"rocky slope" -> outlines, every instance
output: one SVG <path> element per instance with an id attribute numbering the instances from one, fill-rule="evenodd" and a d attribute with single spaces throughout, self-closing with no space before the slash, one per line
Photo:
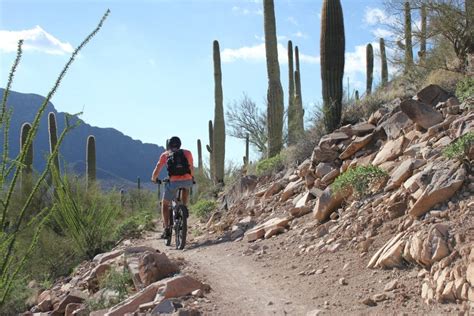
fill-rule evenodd
<path id="1" fill-rule="evenodd" d="M 246 314 L 316 314 L 444 313 L 470 314 L 474 312 L 474 176 L 471 169 L 474 152 L 473 144 L 466 150 L 464 163 L 446 158 L 442 150 L 462 136 L 474 132 L 474 113 L 472 99 L 461 104 L 437 86 L 428 86 L 410 100 L 395 100 L 375 112 L 367 122 L 345 126 L 321 139 L 312 156 L 298 166 L 290 166 L 280 173 L 260 178 L 249 176 L 244 177 L 220 197 L 220 207 L 206 223 L 191 224 L 189 230 L 206 230 L 202 236 L 192 239 L 184 252 L 167 251 L 171 259 L 159 251 L 155 233 L 142 240 L 124 243 L 111 253 L 100 255 L 93 261 L 84 263 L 70 278 L 59 280 L 53 288 L 40 293 L 32 312 L 54 310 L 53 315 L 81 315 L 89 313 L 82 303 L 88 297 L 105 294 L 97 286 L 97 280 L 105 270 L 128 268 L 132 273 L 136 293 L 125 301 L 109 309 L 90 315 L 154 314 L 158 313 L 235 315 Z M 371 184 L 368 196 L 361 197 L 349 190 L 335 192 L 332 185 L 338 176 L 352 168 L 369 165 L 378 166 L 387 174 Z"/>

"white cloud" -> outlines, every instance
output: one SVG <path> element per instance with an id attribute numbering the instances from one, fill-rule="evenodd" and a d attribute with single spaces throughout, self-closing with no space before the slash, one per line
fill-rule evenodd
<path id="1" fill-rule="evenodd" d="M 296 26 L 300 25 L 299 24 L 295 17 L 291 16 L 287 18 L 287 21 L 292 24 Z"/>
<path id="2" fill-rule="evenodd" d="M 72 53 L 74 49 L 70 43 L 66 42 L 62 42 L 58 39 L 44 30 L 39 25 L 31 29 L 18 31 L 0 30 L 0 50 L 6 52 L 14 52 L 17 48 L 17 44 L 20 39 L 24 40 L 23 47 L 24 51 L 37 51 L 49 54 L 60 55 L 68 53 Z"/>
<path id="3" fill-rule="evenodd" d="M 299 31 L 295 33 L 294 32 L 293 36 L 299 38 L 308 38 L 308 35 L 300 31 Z"/>
<path id="4" fill-rule="evenodd" d="M 252 14 L 259 15 L 263 15 L 263 10 L 261 9 L 252 9 L 244 8 L 237 6 L 233 6 L 232 9 L 233 12 L 237 14 L 244 15 L 254 15 Z"/>
<path id="5" fill-rule="evenodd" d="M 246 46 L 234 49 L 226 48 L 221 52 L 221 58 L 224 63 L 230 63 L 235 62 L 239 60 L 249 62 L 260 62 L 265 61 L 266 56 L 265 51 L 265 43 L 261 43 L 253 46 Z M 278 51 L 279 61 L 282 65 L 287 63 L 287 51 L 286 47 L 282 44 L 278 42 Z M 301 62 L 313 64 L 319 63 L 319 56 L 313 56 L 304 54 L 300 52 L 300 58 Z"/>
<path id="6" fill-rule="evenodd" d="M 371 26 L 379 24 L 389 25 L 393 25 L 396 23 L 396 19 L 393 15 L 388 15 L 385 11 L 379 8 L 373 8 L 367 7 L 365 11 L 364 20 L 365 23 Z"/>
<path id="7" fill-rule="evenodd" d="M 389 38 L 393 36 L 394 35 L 392 31 L 382 28 L 377 28 L 373 30 L 372 29 L 372 33 L 375 37 L 380 38 Z"/>

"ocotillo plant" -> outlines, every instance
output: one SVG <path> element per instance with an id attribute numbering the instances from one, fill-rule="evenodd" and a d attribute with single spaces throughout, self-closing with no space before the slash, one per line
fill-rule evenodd
<path id="1" fill-rule="evenodd" d="M 383 38 L 380 38 L 380 46 L 381 66 L 381 78 L 382 86 L 385 86 L 388 82 L 388 69 L 386 53 L 385 46 L 385 42 Z"/>
<path id="2" fill-rule="evenodd" d="M 21 182 L 20 186 L 22 190 L 26 190 L 27 184 L 31 178 L 32 170 L 33 170 L 32 166 L 33 162 L 33 144 L 31 143 L 29 147 L 25 148 L 27 144 L 27 139 L 32 127 L 30 123 L 24 123 L 21 128 L 20 137 L 20 146 L 21 150 L 26 150 L 26 154 L 24 162 L 24 167 L 21 173 Z"/>
<path id="3" fill-rule="evenodd" d="M 374 58 L 372 45 L 369 43 L 366 48 L 366 95 L 370 95 L 372 91 L 373 75 Z"/>
<path id="4" fill-rule="evenodd" d="M 264 22 L 265 44 L 268 83 L 267 100 L 267 122 L 268 144 L 268 149 L 267 156 L 272 157 L 280 153 L 283 145 L 283 114 L 284 110 L 283 101 L 283 92 L 280 80 L 280 71 L 278 59 L 276 28 L 274 6 L 274 0 L 263 0 L 263 6 Z"/>
<path id="5" fill-rule="evenodd" d="M 213 141 L 212 150 L 213 148 L 214 175 L 216 183 L 223 183 L 224 181 L 225 148 L 225 128 L 223 104 L 222 77 L 220 53 L 218 41 L 214 41 L 213 44 L 214 77 L 215 87 L 215 100 Z"/>
<path id="6" fill-rule="evenodd" d="M 203 171 L 202 149 L 201 142 L 201 141 L 199 138 L 197 141 L 198 160 L 198 171 L 201 175 Z"/>
<path id="7" fill-rule="evenodd" d="M 404 7 L 405 23 L 404 21 L 405 49 L 405 73 L 407 73 L 412 66 L 413 64 L 413 57 L 412 42 L 411 11 L 410 4 L 409 2 L 405 2 Z"/>
<path id="8" fill-rule="evenodd" d="M 87 139 L 86 158 L 86 169 L 87 171 L 86 176 L 87 186 L 89 189 L 94 182 L 95 182 L 96 178 L 96 153 L 95 138 L 93 135 L 89 135 Z"/>
<path id="9" fill-rule="evenodd" d="M 425 60 L 426 52 L 427 31 L 427 17 L 426 4 L 422 2 L 421 11 L 421 24 L 420 45 L 420 52 L 419 50 L 420 63 L 423 64 Z"/>
<path id="10" fill-rule="evenodd" d="M 208 126 L 209 138 L 209 143 L 206 147 L 209 153 L 209 165 L 210 179 L 213 180 L 214 180 L 214 172 L 215 166 L 214 168 L 213 149 L 213 143 L 214 133 L 213 124 L 212 120 L 209 120 Z"/>
<path id="11" fill-rule="evenodd" d="M 295 141 L 293 142 L 296 143 L 299 138 L 304 132 L 304 112 L 302 102 L 301 86 L 301 82 L 299 58 L 299 50 L 297 45 L 295 48 L 295 53 L 296 69 L 293 74 L 295 83 L 294 108 L 295 108 L 294 113 L 295 111 L 293 123 L 288 125 L 290 131 L 290 125 L 293 132 Z"/>
<path id="12" fill-rule="evenodd" d="M 342 8 L 339 0 L 324 0 L 322 8 L 321 21 L 320 53 L 321 59 L 322 94 L 326 129 L 330 132 L 334 131 L 340 123 L 342 107 L 343 85 L 344 64 L 345 60 L 345 46 L 344 23 Z"/>
<path id="13" fill-rule="evenodd" d="M 295 89 L 293 63 L 293 46 L 291 40 L 289 40 L 287 48 L 288 56 L 288 124 L 288 144 L 290 145 L 296 142 L 295 130 L 293 126 L 295 122 L 295 108 L 294 104 L 295 98 Z"/>
<path id="14" fill-rule="evenodd" d="M 58 138 L 57 135 L 57 127 L 55 114 L 51 111 L 48 116 L 48 121 L 49 139 L 49 143 L 50 151 L 51 155 L 54 151 L 54 150 L 57 145 Z M 57 172 L 60 172 L 59 159 L 60 158 L 56 155 L 53 166 L 56 168 Z"/>

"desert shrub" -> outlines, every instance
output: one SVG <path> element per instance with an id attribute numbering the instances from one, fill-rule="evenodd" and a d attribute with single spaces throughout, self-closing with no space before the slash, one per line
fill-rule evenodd
<path id="1" fill-rule="evenodd" d="M 438 85 L 447 91 L 453 94 L 456 90 L 457 84 L 463 77 L 463 75 L 459 73 L 442 69 L 437 69 L 430 72 L 426 77 L 424 86 L 431 85 L 429 84 L 434 84 Z"/>
<path id="2" fill-rule="evenodd" d="M 19 278 L 14 280 L 5 301 L 0 310 L 0 316 L 20 315 L 22 313 L 28 308 L 27 303 L 26 303 L 31 294 L 32 294 L 31 289 L 28 288 L 27 284 L 27 280 L 24 278 Z"/>
<path id="3" fill-rule="evenodd" d="M 336 192 L 342 192 L 348 194 L 353 193 L 357 197 L 363 197 L 369 195 L 371 192 L 371 186 L 387 176 L 387 173 L 378 167 L 371 165 L 366 166 L 358 166 L 354 168 L 351 168 L 342 174 L 338 176 L 332 185 L 332 189 Z"/>
<path id="4" fill-rule="evenodd" d="M 268 175 L 282 170 L 284 166 L 283 163 L 283 157 L 282 153 L 279 154 L 273 157 L 261 160 L 256 164 L 256 172 L 258 176 L 264 175 Z"/>
<path id="5" fill-rule="evenodd" d="M 474 146 L 474 132 L 470 132 L 460 137 L 453 143 L 447 146 L 443 151 L 444 156 L 450 159 L 456 159 L 462 161 L 468 160 L 468 156 L 471 146 Z"/>
<path id="6" fill-rule="evenodd" d="M 144 231 L 151 230 L 154 228 L 153 219 L 153 215 L 148 212 L 146 212 L 132 216 L 126 217 L 123 221 L 118 224 L 116 229 L 114 233 L 114 240 L 119 240 L 129 238 L 139 238 Z"/>
<path id="7" fill-rule="evenodd" d="M 89 310 L 92 311 L 109 308 L 117 304 L 127 298 L 132 291 L 133 284 L 131 275 L 129 271 L 125 268 L 122 272 L 116 271 L 112 269 L 108 271 L 104 277 L 99 281 L 99 287 L 102 291 L 99 297 L 87 299 L 85 303 Z"/>
<path id="8" fill-rule="evenodd" d="M 462 102 L 467 99 L 469 98 L 473 98 L 474 96 L 474 78 L 469 76 L 467 76 L 458 82 L 456 86 L 456 91 L 455 93 L 458 99 Z"/>
<path id="9" fill-rule="evenodd" d="M 207 218 L 210 214 L 217 206 L 217 202 L 213 200 L 211 200 L 201 199 L 191 206 L 190 210 L 192 214 L 196 216 L 201 219 L 206 218 Z"/>

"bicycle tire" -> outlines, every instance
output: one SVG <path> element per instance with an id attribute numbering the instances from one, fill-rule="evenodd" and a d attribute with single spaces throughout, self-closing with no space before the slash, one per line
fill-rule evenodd
<path id="1" fill-rule="evenodd" d="M 186 242 L 187 232 L 187 216 L 188 212 L 186 206 L 182 205 L 179 205 L 176 210 L 175 229 L 176 250 L 183 250 L 185 246 Z"/>
<path id="2" fill-rule="evenodd" d="M 172 239 L 173 223 L 173 212 L 171 208 L 170 207 L 169 224 L 169 228 L 170 226 L 169 233 L 169 234 L 165 240 L 165 245 L 170 247 Z"/>

